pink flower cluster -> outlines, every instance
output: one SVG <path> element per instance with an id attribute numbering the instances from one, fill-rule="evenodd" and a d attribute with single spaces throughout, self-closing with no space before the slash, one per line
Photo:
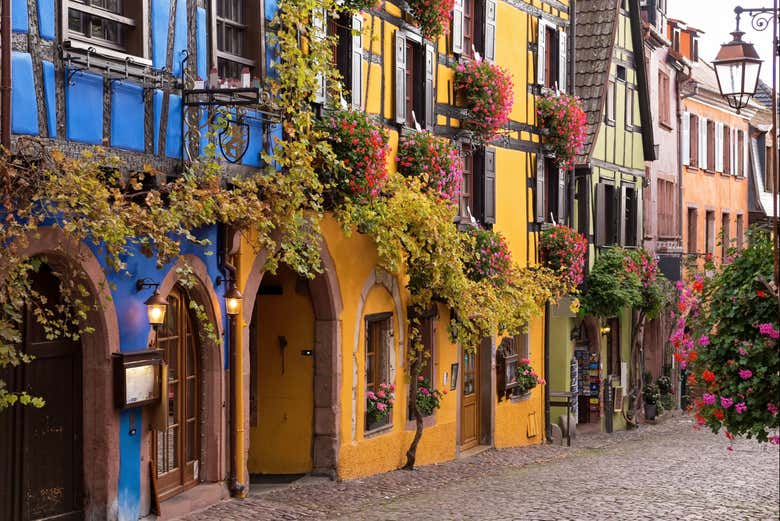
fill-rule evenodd
<path id="1" fill-rule="evenodd" d="M 454 205 L 457 204 L 463 173 L 463 166 L 462 159 L 458 150 L 449 139 L 435 136 L 430 132 L 425 131 L 401 136 L 397 158 L 399 172 L 406 177 L 420 177 L 432 193 Z"/>
<path id="2" fill-rule="evenodd" d="M 377 391 L 368 390 L 366 393 L 367 406 L 367 413 L 372 417 L 374 421 L 379 421 L 389 414 L 394 404 L 394 396 L 395 384 L 380 383 Z"/>
<path id="3" fill-rule="evenodd" d="M 333 111 L 325 121 L 330 135 L 329 140 L 336 157 L 343 163 L 344 168 L 331 172 L 332 179 L 325 179 L 331 184 L 331 188 L 348 193 L 360 199 L 377 198 L 384 188 L 388 177 L 386 166 L 389 144 L 386 130 L 376 121 L 362 111 L 351 109 Z"/>
<path id="4" fill-rule="evenodd" d="M 496 65 L 480 59 L 459 64 L 456 69 L 455 76 L 455 90 L 463 97 L 468 114 L 463 126 L 474 132 L 478 140 L 487 142 L 493 139 L 499 130 L 507 124 L 514 100 L 513 84 L 511 76 L 508 71 Z"/>
<path id="5" fill-rule="evenodd" d="M 772 323 L 763 323 L 759 325 L 759 330 L 762 335 L 769 337 L 773 339 L 780 339 L 780 329 L 775 329 Z"/>
<path id="6" fill-rule="evenodd" d="M 418 24 L 424 37 L 430 40 L 434 40 L 440 36 L 448 33 L 454 4 L 454 0 L 405 0 L 408 6 L 411 14 Z"/>
<path id="7" fill-rule="evenodd" d="M 587 238 L 568 226 L 557 225 L 542 232 L 540 239 L 542 257 L 546 265 L 554 271 L 562 273 L 564 281 L 572 290 L 578 287 L 584 281 L 584 269 L 588 245 Z"/>
<path id="8" fill-rule="evenodd" d="M 587 123 L 587 117 L 581 106 L 581 100 L 577 97 L 563 93 L 551 92 L 537 98 L 536 107 L 536 112 L 539 119 L 539 126 L 550 133 L 544 137 L 544 143 L 551 146 L 556 157 L 558 166 L 567 170 L 573 168 L 577 155 L 581 153 L 585 142 Z"/>
<path id="9" fill-rule="evenodd" d="M 478 228 L 471 231 L 475 241 L 475 249 L 472 257 L 467 264 L 467 275 L 474 281 L 488 280 L 497 285 L 502 284 L 509 276 L 512 266 L 511 253 L 504 237 L 499 233 L 493 231 Z"/>

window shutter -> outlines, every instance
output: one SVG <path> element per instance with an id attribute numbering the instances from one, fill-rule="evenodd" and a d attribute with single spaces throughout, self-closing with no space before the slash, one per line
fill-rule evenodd
<path id="1" fill-rule="evenodd" d="M 324 8 L 318 7 L 313 10 L 312 15 L 312 19 L 314 30 L 314 38 L 318 40 L 324 39 L 326 35 L 325 31 L 326 23 L 326 12 Z M 327 91 L 326 78 L 324 74 L 320 73 L 317 76 L 317 85 L 314 100 L 315 103 L 321 104 L 325 103 Z"/>
<path id="2" fill-rule="evenodd" d="M 736 155 L 737 145 L 738 147 L 737 138 L 737 130 L 732 128 L 730 131 L 731 136 L 730 137 L 730 171 L 731 175 L 737 175 Z"/>
<path id="3" fill-rule="evenodd" d="M 618 243 L 621 245 L 626 245 L 626 229 L 627 221 L 626 217 L 627 203 L 627 188 L 625 185 L 621 185 L 620 189 L 619 209 L 617 216 L 619 228 L 619 239 Z"/>
<path id="4" fill-rule="evenodd" d="M 743 162 L 741 176 L 746 176 L 748 172 L 749 165 L 748 161 L 749 161 L 748 143 L 749 139 L 745 131 L 740 131 L 743 136 L 743 145 L 744 149 L 743 156 Z"/>
<path id="5" fill-rule="evenodd" d="M 495 149 L 486 146 L 484 156 L 485 156 L 484 171 L 484 224 L 496 224 L 496 179 L 495 156 Z"/>
<path id="6" fill-rule="evenodd" d="M 682 159 L 684 165 L 690 165 L 690 112 L 683 112 L 682 117 Z"/>
<path id="7" fill-rule="evenodd" d="M 402 31 L 397 30 L 395 34 L 395 119 L 397 123 L 405 124 L 407 119 L 406 108 L 406 39 Z"/>
<path id="8" fill-rule="evenodd" d="M 715 127 L 715 169 L 718 173 L 723 171 L 723 123 L 716 122 Z"/>
<path id="9" fill-rule="evenodd" d="M 559 90 L 566 92 L 567 90 L 567 34 L 561 29 L 558 34 L 559 50 Z"/>
<path id="10" fill-rule="evenodd" d="M 453 54 L 463 54 L 463 34 L 464 12 L 464 0 L 455 0 L 453 8 L 452 35 L 452 50 Z"/>
<path id="11" fill-rule="evenodd" d="M 363 43 L 362 45 L 363 22 L 362 14 L 355 14 L 352 18 L 352 66 L 351 93 L 352 105 L 357 108 L 362 108 L 362 103 L 363 61 L 362 57 Z"/>
<path id="12" fill-rule="evenodd" d="M 485 0 L 485 38 L 484 47 L 485 59 L 492 62 L 495 58 L 496 23 L 496 0 Z"/>
<path id="13" fill-rule="evenodd" d="M 435 112 L 434 107 L 436 95 L 434 81 L 435 74 L 434 55 L 434 49 L 432 44 L 425 44 L 425 99 L 425 128 L 432 131 L 435 125 Z"/>
<path id="14" fill-rule="evenodd" d="M 604 183 L 598 183 L 596 189 L 596 215 L 595 238 L 597 246 L 602 246 L 606 244 L 606 229 L 605 214 L 606 192 Z"/>
<path id="15" fill-rule="evenodd" d="M 536 221 L 540 223 L 545 222 L 545 160 L 542 154 L 537 154 L 536 175 Z"/>
<path id="16" fill-rule="evenodd" d="M 558 168 L 558 197 L 557 206 L 558 214 L 556 217 L 559 224 L 564 224 L 566 221 L 567 199 L 566 169 Z"/>
<path id="17" fill-rule="evenodd" d="M 707 158 L 708 154 L 707 145 L 707 138 L 708 118 L 701 118 L 699 125 L 699 167 L 703 169 L 708 169 Z"/>
<path id="18" fill-rule="evenodd" d="M 643 241 L 643 205 L 641 204 L 642 198 L 640 184 L 635 190 L 635 196 L 632 204 L 635 217 L 635 222 L 636 228 L 635 232 L 636 242 L 635 246 L 641 246 Z"/>
<path id="19" fill-rule="evenodd" d="M 546 81 L 545 74 L 546 41 L 546 28 L 544 23 L 541 18 L 538 21 L 538 30 L 537 53 L 537 79 L 536 83 L 539 85 L 545 85 Z"/>

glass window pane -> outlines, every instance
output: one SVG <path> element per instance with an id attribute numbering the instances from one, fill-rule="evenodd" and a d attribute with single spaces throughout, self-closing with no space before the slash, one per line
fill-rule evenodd
<path id="1" fill-rule="evenodd" d="M 186 457 L 186 461 L 189 462 L 193 461 L 197 459 L 196 449 L 197 445 L 197 441 L 196 437 L 197 433 L 197 425 L 195 420 L 187 421 L 187 440 Z"/>
<path id="2" fill-rule="evenodd" d="M 177 450 L 179 439 L 179 426 L 175 426 L 167 431 L 167 444 L 166 459 L 169 471 L 179 467 L 178 450 Z"/>
<path id="3" fill-rule="evenodd" d="M 196 379 L 193 377 L 187 379 L 186 388 L 186 418 L 191 419 L 195 417 L 196 405 Z"/>
<path id="4" fill-rule="evenodd" d="M 159 475 L 167 472 L 166 457 L 165 458 L 166 448 L 165 444 L 166 442 L 166 433 L 161 431 L 156 431 L 156 460 L 157 474 Z"/>

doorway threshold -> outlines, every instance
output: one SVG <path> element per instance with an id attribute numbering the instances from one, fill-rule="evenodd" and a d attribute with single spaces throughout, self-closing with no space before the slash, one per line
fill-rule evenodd
<path id="1" fill-rule="evenodd" d="M 477 445 L 477 446 L 461 451 L 458 456 L 458 459 L 462 459 L 472 457 L 480 454 L 492 448 L 490 445 Z"/>

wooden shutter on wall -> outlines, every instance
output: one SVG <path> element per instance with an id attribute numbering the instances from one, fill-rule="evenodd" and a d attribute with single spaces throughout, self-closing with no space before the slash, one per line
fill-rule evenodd
<path id="1" fill-rule="evenodd" d="M 567 91 L 567 34 L 561 29 L 558 34 L 559 60 L 558 66 L 559 70 L 559 89 L 565 92 Z"/>
<path id="2" fill-rule="evenodd" d="M 484 218 L 483 222 L 486 224 L 496 224 L 496 178 L 495 155 L 495 149 L 487 146 L 484 153 Z"/>
<path id="3" fill-rule="evenodd" d="M 565 224 L 567 213 L 567 194 L 566 173 L 566 169 L 558 168 L 558 191 L 557 212 L 556 218 L 559 224 Z"/>
<path id="4" fill-rule="evenodd" d="M 618 204 L 619 212 L 617 218 L 619 229 L 619 236 L 618 243 L 621 245 L 626 245 L 627 229 L 627 225 L 628 223 L 626 218 L 627 214 L 627 187 L 621 184 L 620 188 L 619 205 Z"/>
<path id="5" fill-rule="evenodd" d="M 320 40 L 324 39 L 326 35 L 326 25 L 327 15 L 325 9 L 317 6 L 312 12 L 312 23 L 314 30 L 314 38 Z M 326 78 L 324 74 L 320 73 L 317 76 L 317 85 L 314 100 L 315 103 L 323 104 L 326 100 L 327 92 Z"/>
<path id="6" fill-rule="evenodd" d="M 723 172 L 723 129 L 724 125 L 720 122 L 715 122 L 715 134 L 714 138 L 715 146 L 715 163 L 714 167 L 717 172 Z"/>
<path id="7" fill-rule="evenodd" d="M 699 123 L 699 167 L 703 169 L 707 169 L 708 167 L 707 159 L 708 153 L 707 133 L 708 125 L 708 119 L 701 117 Z"/>
<path id="8" fill-rule="evenodd" d="M 362 42 L 363 24 L 363 19 L 361 14 L 356 14 L 352 16 L 352 58 L 351 91 L 352 105 L 357 108 L 362 108 L 362 103 L 363 60 L 362 57 L 363 46 Z"/>
<path id="9" fill-rule="evenodd" d="M 435 75 L 434 60 L 435 52 L 432 44 L 427 43 L 425 46 L 425 94 L 424 92 L 425 108 L 424 121 L 426 129 L 433 131 L 435 124 L 435 112 L 434 107 L 436 95 L 434 81 Z"/>
<path id="10" fill-rule="evenodd" d="M 743 137 L 742 142 L 743 140 L 743 162 L 741 176 L 746 176 L 748 172 L 749 164 L 749 158 L 748 145 L 749 139 L 746 131 L 740 131 Z"/>
<path id="11" fill-rule="evenodd" d="M 683 112 L 682 117 L 682 161 L 684 165 L 690 165 L 690 112 Z"/>
<path id="12" fill-rule="evenodd" d="M 538 21 L 537 60 L 537 72 L 536 85 L 545 85 L 546 81 L 545 75 L 546 41 L 546 27 L 541 17 Z"/>
<path id="13" fill-rule="evenodd" d="M 730 162 L 731 154 L 731 130 L 728 126 L 724 126 L 722 133 L 723 137 L 723 143 L 721 152 L 722 162 L 722 171 L 727 174 L 731 174 L 731 160 Z"/>
<path id="14" fill-rule="evenodd" d="M 484 58 L 489 61 L 493 61 L 495 58 L 496 34 L 496 10 L 497 12 L 496 0 L 485 0 L 485 29 L 484 33 L 485 37 L 484 46 Z"/>
<path id="15" fill-rule="evenodd" d="M 454 0 L 452 27 L 452 50 L 453 54 L 463 54 L 463 35 L 464 13 L 464 0 Z"/>
<path id="16" fill-rule="evenodd" d="M 546 193 L 545 186 L 545 160 L 543 154 L 537 154 L 536 157 L 537 164 L 536 165 L 536 185 L 535 202 L 536 208 L 535 212 L 536 216 L 536 222 L 540 223 L 545 222 L 545 197 Z"/>
<path id="17" fill-rule="evenodd" d="M 730 132 L 730 146 L 729 171 L 731 175 L 737 175 L 736 155 L 737 145 L 737 130 L 731 127 Z"/>
<path id="18" fill-rule="evenodd" d="M 395 83 L 395 121 L 400 124 L 405 124 L 407 119 L 406 108 L 406 39 L 402 31 L 397 30 L 395 34 L 395 75 L 394 79 Z"/>
<path id="19" fill-rule="evenodd" d="M 596 187 L 596 213 L 595 240 L 597 246 L 602 246 L 606 244 L 606 227 L 605 214 L 606 204 L 613 204 L 610 202 L 606 201 L 606 192 L 604 183 L 599 183 Z"/>

